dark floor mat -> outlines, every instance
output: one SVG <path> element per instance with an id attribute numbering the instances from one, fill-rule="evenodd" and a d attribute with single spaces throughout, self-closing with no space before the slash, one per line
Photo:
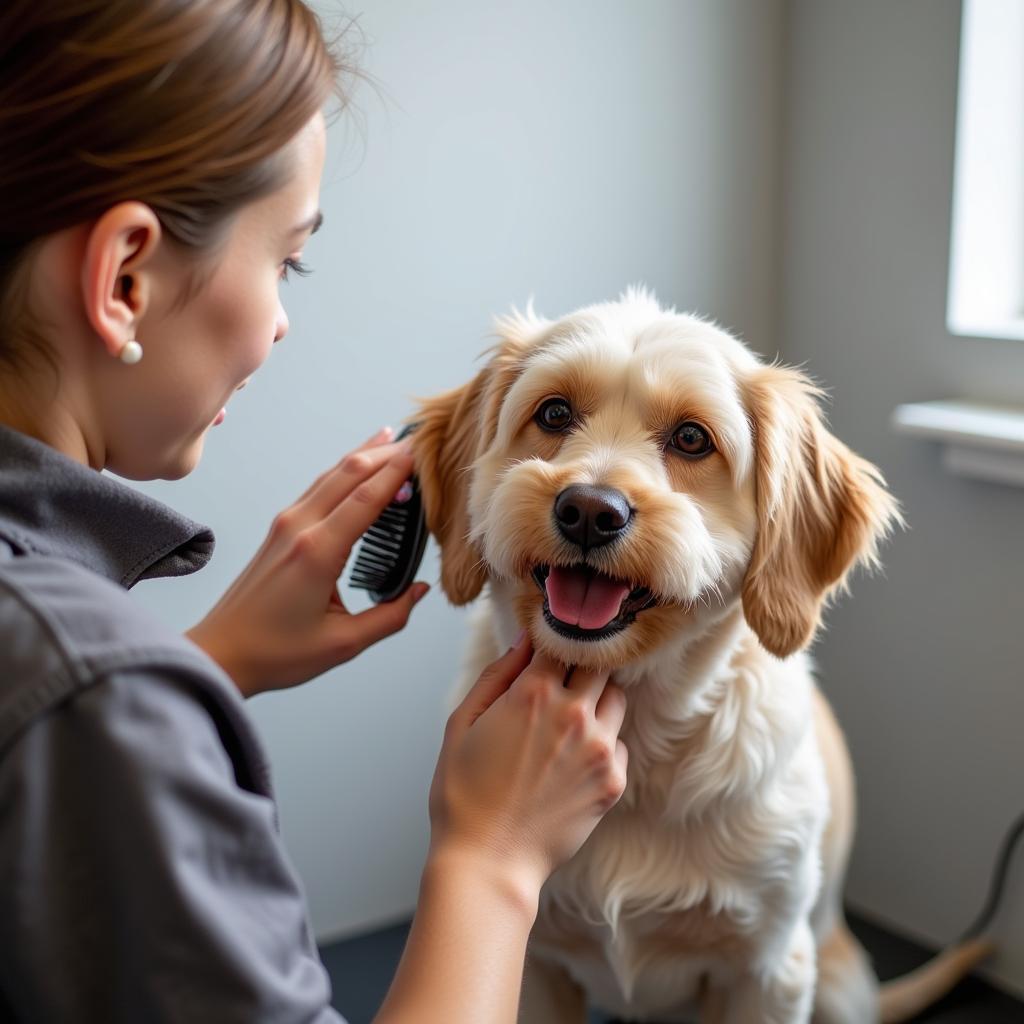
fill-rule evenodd
<path id="1" fill-rule="evenodd" d="M 351 1024 L 370 1024 L 388 988 L 401 955 L 409 925 L 402 924 L 323 947 L 321 953 L 332 979 L 335 1006 Z M 921 1024 L 1024 1024 L 1024 1004 L 995 989 L 977 978 L 969 978 L 917 1020 Z M 849 921 L 851 928 L 869 951 L 879 976 L 884 979 L 900 975 L 924 962 L 932 954 L 927 950 L 851 914 Z M 588 1024 L 613 1024 L 613 1019 L 594 1011 L 590 1016 Z"/>

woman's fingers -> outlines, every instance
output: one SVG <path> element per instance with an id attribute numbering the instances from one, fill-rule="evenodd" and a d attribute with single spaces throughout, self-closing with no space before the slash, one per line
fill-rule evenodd
<path id="1" fill-rule="evenodd" d="M 586 703 L 592 709 L 596 707 L 604 691 L 610 674 L 610 670 L 594 670 L 575 666 L 566 684 L 566 689 L 573 693 Z"/>
<path id="2" fill-rule="evenodd" d="M 354 615 L 349 615 L 340 623 L 338 652 L 346 661 L 373 644 L 401 630 L 407 623 L 413 607 L 430 590 L 429 583 L 415 582 L 394 600 L 374 606 Z"/>
<path id="3" fill-rule="evenodd" d="M 408 442 L 384 442 L 349 453 L 334 467 L 321 476 L 316 483 L 293 508 L 305 526 L 311 526 L 323 519 L 360 484 L 398 454 L 408 450 Z"/>
<path id="4" fill-rule="evenodd" d="M 362 450 L 375 445 L 389 442 L 394 435 L 394 430 L 389 426 L 383 426 L 361 444 L 356 450 Z"/>
<path id="5" fill-rule="evenodd" d="M 541 676 L 563 684 L 571 675 L 572 671 L 571 667 L 567 666 L 562 662 L 541 651 L 536 651 L 531 662 L 531 674 Z"/>
<path id="6" fill-rule="evenodd" d="M 467 728 L 489 708 L 500 696 L 506 692 L 530 663 L 532 652 L 529 636 L 524 631 L 513 646 L 500 657 L 486 667 L 461 702 L 455 715 L 462 720 L 463 726 Z"/>
<path id="7" fill-rule="evenodd" d="M 611 734 L 617 736 L 621 729 L 627 708 L 627 701 L 623 690 L 615 684 L 609 682 L 605 687 L 597 702 L 595 713 L 595 717 Z"/>
<path id="8" fill-rule="evenodd" d="M 621 770 L 621 779 L 626 779 L 628 767 L 628 748 L 621 739 L 617 739 L 616 745 L 615 760 L 617 767 Z"/>
<path id="9" fill-rule="evenodd" d="M 349 456 L 390 442 L 394 433 L 390 425 L 381 428 L 355 449 L 347 454 L 334 466 L 320 474 L 301 496 L 294 502 L 295 506 L 301 505 L 314 495 L 327 479 L 331 477 Z"/>
<path id="10" fill-rule="evenodd" d="M 371 474 L 364 477 L 342 497 L 322 521 L 321 526 L 335 560 L 335 578 L 340 574 L 356 541 L 370 528 L 412 472 L 414 462 L 412 454 L 407 450 L 399 450 Z"/>

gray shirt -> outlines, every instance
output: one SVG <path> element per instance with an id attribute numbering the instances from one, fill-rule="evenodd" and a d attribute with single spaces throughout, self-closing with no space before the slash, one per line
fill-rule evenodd
<path id="1" fill-rule="evenodd" d="M 138 607 L 125 592 L 141 579 L 191 574 L 212 557 L 213 533 L 128 486 L 0 424 L 0 1019 L 35 1022 L 219 1022 L 341 1022 L 330 1006 L 330 983 L 312 938 L 302 889 L 279 833 L 267 761 L 242 700 L 229 678 L 197 647 Z"/>

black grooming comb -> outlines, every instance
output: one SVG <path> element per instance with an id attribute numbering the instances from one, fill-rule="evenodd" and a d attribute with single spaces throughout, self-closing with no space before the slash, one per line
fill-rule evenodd
<path id="1" fill-rule="evenodd" d="M 422 498 L 417 476 L 413 474 L 410 479 L 412 494 L 408 501 L 401 503 L 392 500 L 364 535 L 350 575 L 349 586 L 367 590 L 372 602 L 379 603 L 392 600 L 404 592 L 413 581 L 422 560 L 428 535 Z M 400 440 L 415 430 L 418 424 L 409 424 L 402 429 L 395 440 Z"/>

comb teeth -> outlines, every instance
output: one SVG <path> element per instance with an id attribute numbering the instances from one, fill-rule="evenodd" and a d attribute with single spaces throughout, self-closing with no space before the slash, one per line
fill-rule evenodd
<path id="1" fill-rule="evenodd" d="M 375 603 L 392 600 L 406 590 L 413 580 L 422 560 L 427 538 L 425 514 L 417 476 L 410 477 L 412 496 L 401 504 L 391 501 L 362 537 L 349 579 L 349 585 L 354 588 L 366 590 Z M 407 435 L 416 425 L 412 425 L 405 428 L 398 436 L 397 440 Z"/>

